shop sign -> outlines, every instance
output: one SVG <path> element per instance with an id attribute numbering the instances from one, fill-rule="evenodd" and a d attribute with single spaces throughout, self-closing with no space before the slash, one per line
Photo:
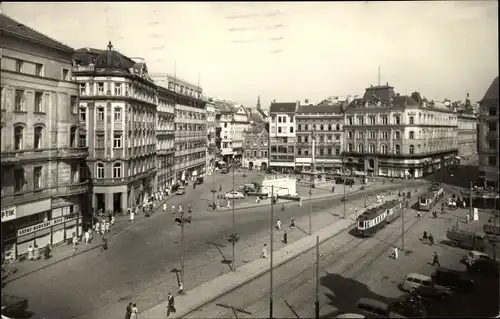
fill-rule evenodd
<path id="1" fill-rule="evenodd" d="M 71 214 L 59 217 L 46 222 L 41 223 L 18 230 L 17 236 L 21 236 L 37 231 L 56 225 L 69 221 L 76 219 L 76 213 L 72 213 L 74 214 Z"/>
<path id="2" fill-rule="evenodd" d="M 2 223 L 8 221 L 16 219 L 16 207 L 12 207 L 1 211 L 1 221 Z"/>

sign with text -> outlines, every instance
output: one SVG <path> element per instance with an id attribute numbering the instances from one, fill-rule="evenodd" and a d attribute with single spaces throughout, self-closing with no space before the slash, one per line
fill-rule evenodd
<path id="1" fill-rule="evenodd" d="M 1 211 L 1 221 L 2 223 L 8 221 L 16 219 L 16 207 L 12 207 Z"/>
<path id="2" fill-rule="evenodd" d="M 56 225 L 66 222 L 74 220 L 77 217 L 75 213 L 59 217 L 46 222 L 41 223 L 31 226 L 20 229 L 17 234 L 18 236 L 22 236 L 30 233 L 50 227 Z"/>

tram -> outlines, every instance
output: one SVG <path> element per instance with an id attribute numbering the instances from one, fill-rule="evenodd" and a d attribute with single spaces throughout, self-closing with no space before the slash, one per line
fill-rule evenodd
<path id="1" fill-rule="evenodd" d="M 356 231 L 357 235 L 364 237 L 369 237 L 375 234 L 377 231 L 393 221 L 400 216 L 400 214 L 403 208 L 403 204 L 402 200 L 398 199 L 394 199 L 381 204 L 375 207 L 371 208 L 367 210 L 357 218 L 357 222 Z"/>
<path id="2" fill-rule="evenodd" d="M 436 204 L 444 195 L 444 188 L 440 185 L 436 184 L 431 187 L 429 191 L 419 198 L 418 205 L 419 203 L 419 210 L 424 211 L 430 211 Z"/>

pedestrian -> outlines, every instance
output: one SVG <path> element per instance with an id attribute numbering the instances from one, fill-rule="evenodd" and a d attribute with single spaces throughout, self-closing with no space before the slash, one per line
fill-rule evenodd
<path id="1" fill-rule="evenodd" d="M 28 250 L 28 260 L 32 260 L 34 259 L 33 246 L 31 245 L 29 245 Z"/>
<path id="2" fill-rule="evenodd" d="M 111 219 L 111 226 L 114 226 L 115 222 L 115 214 L 112 214 Z"/>
<path id="3" fill-rule="evenodd" d="M 101 251 L 107 250 L 108 248 L 108 241 L 106 237 L 106 236 L 103 235 L 102 238 L 102 242 Z"/>
<path id="4" fill-rule="evenodd" d="M 335 191 L 335 186 L 332 186 L 332 193 L 336 192 Z"/>
<path id="5" fill-rule="evenodd" d="M 294 219 L 292 216 L 290 223 L 290 228 L 293 229 L 295 228 L 295 224 Z"/>
<path id="6" fill-rule="evenodd" d="M 466 208 L 466 202 L 464 201 L 461 203 L 463 204 L 463 208 Z"/>
<path id="7" fill-rule="evenodd" d="M 432 265 L 434 265 L 432 266 L 437 265 L 439 268 L 440 266 L 439 260 L 437 252 L 434 252 L 433 260 Z"/>
<path id="8" fill-rule="evenodd" d="M 260 198 L 258 195 L 256 198 L 256 204 L 259 204 L 260 202 Z"/>
<path id="9" fill-rule="evenodd" d="M 39 260 L 40 258 L 40 252 L 38 247 L 35 243 L 33 248 L 34 256 L 34 260 Z"/>
<path id="10" fill-rule="evenodd" d="M 283 202 L 281 209 L 283 211 L 285 211 L 285 206 Z"/>
<path id="11" fill-rule="evenodd" d="M 179 204 L 178 209 L 179 213 L 182 213 L 183 212 L 183 208 L 181 204 Z"/>
<path id="12" fill-rule="evenodd" d="M 299 202 L 299 207 L 302 207 L 303 205 L 302 199 L 300 197 Z"/>
<path id="13" fill-rule="evenodd" d="M 192 205 L 190 204 L 188 204 L 188 213 L 192 213 Z"/>
<path id="14" fill-rule="evenodd" d="M 175 205 L 172 205 L 172 214 L 175 214 Z"/>
<path id="15" fill-rule="evenodd" d="M 84 239 L 85 245 L 88 245 L 90 237 L 90 233 L 89 230 L 86 230 L 84 234 Z"/>
<path id="16" fill-rule="evenodd" d="M 219 192 L 222 192 L 222 185 L 220 185 L 219 188 Z"/>
<path id="17" fill-rule="evenodd" d="M 167 304 L 167 317 L 169 316 L 171 312 L 175 313 L 176 312 L 175 305 L 175 301 L 174 296 L 172 296 L 171 292 L 169 292 L 167 298 L 168 303 Z"/>
<path id="18" fill-rule="evenodd" d="M 287 233 L 285 229 L 283 236 L 283 243 L 286 244 L 287 244 Z"/>
<path id="19" fill-rule="evenodd" d="M 181 282 L 179 282 L 179 294 L 183 294 L 183 283 Z"/>
<path id="20" fill-rule="evenodd" d="M 132 304 L 131 302 L 127 305 L 126 310 L 125 319 L 130 319 L 132 311 Z"/>
<path id="21" fill-rule="evenodd" d="M 466 215 L 466 223 L 469 223 L 470 221 L 470 215 L 468 212 Z"/>
<path id="22" fill-rule="evenodd" d="M 393 252 L 393 256 L 396 261 L 398 258 L 398 248 L 396 247 L 394 247 Z"/>
<path id="23" fill-rule="evenodd" d="M 72 238 L 72 248 L 73 248 L 72 252 L 74 253 L 76 252 L 77 238 L 75 234 Z"/>
<path id="24" fill-rule="evenodd" d="M 432 234 L 429 234 L 429 238 L 428 236 L 429 241 L 429 245 L 432 246 L 434 243 L 434 238 Z"/>
<path id="25" fill-rule="evenodd" d="M 105 230 L 106 234 L 107 233 L 110 231 L 110 223 L 108 219 L 107 218 L 104 222 Z"/>
<path id="26" fill-rule="evenodd" d="M 425 230 L 423 234 L 423 235 L 422 239 L 426 241 L 428 240 L 428 232 Z"/>
<path id="27" fill-rule="evenodd" d="M 166 212 L 167 208 L 167 204 L 165 203 L 163 203 L 163 208 L 164 214 Z"/>
<path id="28" fill-rule="evenodd" d="M 129 220 L 130 222 L 134 222 L 135 218 L 135 214 L 132 210 L 130 213 Z"/>
<path id="29" fill-rule="evenodd" d="M 138 309 L 136 305 L 136 304 L 135 302 L 132 306 L 131 310 L 131 314 L 130 319 L 137 319 L 138 317 Z"/>
<path id="30" fill-rule="evenodd" d="M 420 211 L 417 211 L 417 216 L 415 217 L 420 218 L 421 218 L 421 214 Z"/>
<path id="31" fill-rule="evenodd" d="M 45 247 L 44 253 L 45 259 L 49 259 L 51 256 L 51 248 L 49 243 L 47 243 L 47 245 Z"/>
<path id="32" fill-rule="evenodd" d="M 231 209 L 231 203 L 228 199 L 227 201 L 227 208 L 230 209 Z"/>
<path id="33" fill-rule="evenodd" d="M 267 253 L 267 244 L 264 244 L 261 254 L 261 256 L 259 257 L 266 259 L 268 258 Z"/>
<path id="34" fill-rule="evenodd" d="M 279 218 L 278 218 L 276 222 L 276 228 L 279 230 L 281 230 L 282 223 L 281 222 Z"/>

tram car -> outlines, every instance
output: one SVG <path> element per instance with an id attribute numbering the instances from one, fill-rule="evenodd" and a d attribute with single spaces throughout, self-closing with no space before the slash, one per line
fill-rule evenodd
<path id="1" fill-rule="evenodd" d="M 436 204 L 444 195 L 444 190 L 442 186 L 443 185 L 438 185 L 436 184 L 431 187 L 429 191 L 419 198 L 419 210 L 424 211 L 430 211 Z"/>
<path id="2" fill-rule="evenodd" d="M 369 237 L 376 233 L 379 229 L 384 227 L 400 216 L 401 211 L 403 208 L 403 202 L 399 199 L 394 199 L 381 204 L 375 207 L 368 209 L 362 214 L 357 218 L 356 234 L 362 237 Z"/>

